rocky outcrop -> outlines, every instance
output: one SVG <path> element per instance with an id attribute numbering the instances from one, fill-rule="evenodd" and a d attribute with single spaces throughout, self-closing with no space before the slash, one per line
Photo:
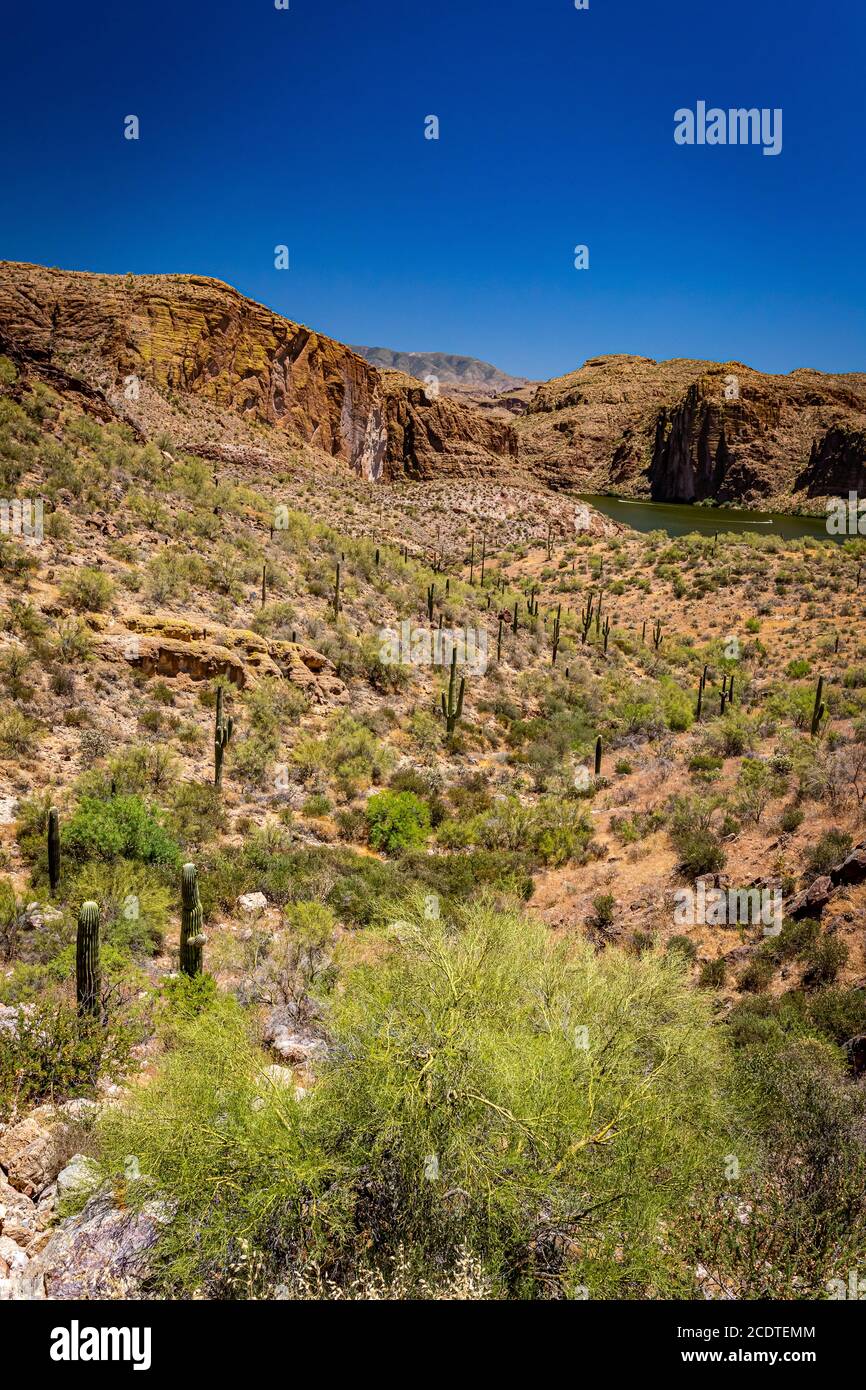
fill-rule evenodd
<path id="1" fill-rule="evenodd" d="M 103 657 L 125 661 L 150 676 L 173 677 L 183 675 L 194 681 L 223 678 L 243 690 L 265 677 L 284 679 L 299 687 L 315 704 L 346 703 L 349 695 L 333 664 L 324 655 L 299 643 L 266 639 L 247 629 L 223 628 L 213 624 L 188 622 L 172 617 L 133 615 L 116 624 L 108 625 L 97 615 L 88 615 L 88 622 L 100 632 L 99 651 Z"/>
<path id="2" fill-rule="evenodd" d="M 19 1297 L 59 1299 L 119 1299 L 139 1297 L 143 1278 L 147 1271 L 149 1254 L 173 1214 L 164 1202 L 152 1200 L 137 1209 L 118 1206 L 111 1191 L 103 1188 L 90 1197 L 79 1213 L 65 1220 L 51 1232 L 43 1247 L 33 1258 L 18 1266 Z M 16 1296 L 14 1283 L 10 1296 Z"/>
<path id="3" fill-rule="evenodd" d="M 837 427 L 827 431 L 821 439 L 813 442 L 808 464 L 796 480 L 796 488 L 805 490 L 809 496 L 846 496 L 850 492 L 857 492 L 861 498 L 866 494 L 866 431 Z"/>
<path id="4" fill-rule="evenodd" d="M 662 501 L 691 502 L 704 500 L 765 506 L 788 505 L 797 490 L 809 494 L 866 486 L 866 476 L 857 467 L 862 455 L 861 433 L 866 427 L 866 374 L 833 375 L 807 370 L 772 377 L 735 362 L 723 364 L 683 359 L 660 362 L 636 356 L 592 358 L 578 371 L 540 386 L 517 424 L 522 464 L 553 486 L 572 485 L 589 492 L 611 490 Z"/>
<path id="5" fill-rule="evenodd" d="M 41 1106 L 21 1121 L 8 1127 L 0 1138 L 0 1166 L 8 1186 L 31 1199 L 37 1199 L 53 1183 L 65 1161 L 68 1129 L 61 1116 L 52 1106 Z"/>
<path id="6" fill-rule="evenodd" d="M 830 868 L 827 874 L 819 876 L 802 892 L 791 898 L 785 906 L 785 915 L 792 918 L 819 917 L 835 891 L 840 887 L 857 885 L 866 882 L 866 840 L 852 849 L 845 859 Z"/>
<path id="7" fill-rule="evenodd" d="M 0 349 L 34 372 L 49 375 L 58 388 L 94 393 L 148 438 L 169 425 L 173 437 L 185 448 L 263 445 L 263 428 L 273 441 L 309 445 L 367 479 L 432 476 L 435 472 L 496 473 L 516 454 L 516 441 L 508 426 L 446 399 L 429 396 L 417 383 L 393 382 L 345 345 L 284 318 L 219 281 L 195 275 L 111 276 L 0 262 Z M 238 423 L 248 428 L 247 436 L 225 437 Z"/>

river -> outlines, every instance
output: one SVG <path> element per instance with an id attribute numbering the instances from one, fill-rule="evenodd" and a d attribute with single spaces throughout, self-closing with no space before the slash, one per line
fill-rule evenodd
<path id="1" fill-rule="evenodd" d="M 642 532 L 661 530 L 672 536 L 696 532 L 702 534 L 751 532 L 758 535 L 778 536 L 787 540 L 810 536 L 822 540 L 845 540 L 845 536 L 828 535 L 824 518 L 721 507 L 708 507 L 620 498 L 612 495 L 581 494 L 580 499 L 611 518 Z"/>

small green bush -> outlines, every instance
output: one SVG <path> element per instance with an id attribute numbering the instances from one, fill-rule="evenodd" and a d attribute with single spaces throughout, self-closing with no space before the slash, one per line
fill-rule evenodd
<path id="1" fill-rule="evenodd" d="M 122 795 L 106 800 L 89 797 L 82 798 L 73 816 L 62 826 L 62 844 L 64 852 L 72 859 L 80 862 L 92 859 L 123 859 L 174 866 L 179 865 L 181 856 L 177 843 L 163 824 L 159 814 L 138 796 Z"/>
<path id="2" fill-rule="evenodd" d="M 370 842 L 373 847 L 392 854 L 409 847 L 423 844 L 429 836 L 431 828 L 430 812 L 428 805 L 412 792 L 400 792 L 384 791 L 369 798 L 366 808 Z"/>
<path id="3" fill-rule="evenodd" d="M 100 612 L 107 608 L 113 597 L 114 586 L 108 575 L 98 568 L 85 566 L 66 576 L 61 585 L 61 594 L 64 600 L 78 611 Z"/>

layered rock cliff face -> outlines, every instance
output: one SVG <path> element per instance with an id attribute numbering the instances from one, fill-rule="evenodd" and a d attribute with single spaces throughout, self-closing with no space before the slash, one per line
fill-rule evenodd
<path id="1" fill-rule="evenodd" d="M 516 456 L 516 440 L 511 427 L 450 400 L 429 397 L 417 383 L 391 380 L 342 344 L 277 315 L 219 281 L 197 276 L 106 276 L 0 262 L 0 348 L 36 372 L 81 393 L 92 392 L 147 435 L 165 427 L 182 447 L 240 447 L 255 444 L 280 451 L 285 443 L 306 443 L 366 478 L 500 474 Z"/>
<path id="2" fill-rule="evenodd" d="M 855 430 L 840 427 L 829 430 L 820 441 L 814 441 L 807 466 L 796 480 L 797 489 L 805 489 L 809 496 L 843 496 L 851 491 L 864 494 L 864 472 L 866 468 L 866 430 Z"/>
<path id="3" fill-rule="evenodd" d="M 741 364 L 617 355 L 589 359 L 578 371 L 536 386 L 444 385 L 438 392 L 400 371 L 379 369 L 341 343 L 281 317 L 221 282 L 198 276 L 105 276 L 0 262 L 0 350 L 98 414 L 122 416 L 144 438 L 166 435 L 179 446 L 216 460 L 286 461 L 300 444 L 324 460 L 370 480 L 460 478 L 531 479 L 542 484 L 684 502 L 715 500 L 771 508 L 854 490 L 866 495 L 866 373 L 827 375 L 808 369 L 771 377 Z"/>
<path id="4" fill-rule="evenodd" d="M 610 490 L 667 501 L 690 502 L 706 499 L 755 505 L 788 505 L 798 489 L 813 497 L 851 488 L 866 492 L 866 374 L 829 375 L 806 369 L 774 377 L 736 363 L 720 364 L 682 359 L 660 362 L 638 357 L 617 356 L 589 359 L 579 371 L 539 386 L 518 426 L 522 463 L 553 486 L 572 485 L 587 490 Z"/>

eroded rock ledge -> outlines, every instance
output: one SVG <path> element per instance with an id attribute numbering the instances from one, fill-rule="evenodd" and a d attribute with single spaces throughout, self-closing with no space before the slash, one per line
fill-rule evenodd
<path id="1" fill-rule="evenodd" d="M 328 658 L 303 644 L 265 638 L 248 629 L 225 628 L 216 624 L 188 621 L 169 616 L 134 615 L 117 622 L 108 622 L 94 614 L 87 616 L 88 625 L 98 633 L 99 653 L 106 659 L 123 660 L 150 676 L 174 677 L 182 675 L 194 681 L 224 678 L 243 690 L 268 677 L 284 679 L 299 687 L 316 704 L 347 703 L 348 691 Z"/>

